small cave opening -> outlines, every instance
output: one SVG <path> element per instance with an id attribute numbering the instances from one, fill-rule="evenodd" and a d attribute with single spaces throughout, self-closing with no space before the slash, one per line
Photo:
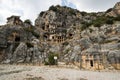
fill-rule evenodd
<path id="1" fill-rule="evenodd" d="M 92 68 L 93 66 L 93 60 L 90 60 L 90 64 Z"/>
<path id="2" fill-rule="evenodd" d="M 42 29 L 45 30 L 45 27 L 43 25 Z"/>
<path id="3" fill-rule="evenodd" d="M 47 35 L 42 36 L 45 38 L 43 39 L 47 39 L 48 38 Z"/>
<path id="4" fill-rule="evenodd" d="M 16 42 L 19 42 L 20 40 L 20 36 L 16 36 L 15 39 Z"/>
<path id="5" fill-rule="evenodd" d="M 70 37 L 74 36 L 72 35 L 74 34 L 69 34 Z"/>
<path id="6" fill-rule="evenodd" d="M 54 36 L 52 36 L 52 39 L 54 39 Z"/>
<path id="7" fill-rule="evenodd" d="M 49 26 L 49 25 L 46 26 L 48 30 Z"/>

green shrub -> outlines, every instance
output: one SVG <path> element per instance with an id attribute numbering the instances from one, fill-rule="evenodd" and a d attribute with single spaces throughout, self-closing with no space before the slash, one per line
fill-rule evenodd
<path id="1" fill-rule="evenodd" d="M 92 23 L 90 22 L 91 23 L 86 22 L 82 22 L 82 25 L 81 30 L 84 30 L 88 28 Z"/>
<path id="2" fill-rule="evenodd" d="M 106 19 L 106 24 L 113 24 L 114 23 L 112 19 L 108 19 L 107 21 Z"/>
<path id="3" fill-rule="evenodd" d="M 69 11 L 70 15 L 76 15 L 76 12 L 72 9 Z"/>
<path id="4" fill-rule="evenodd" d="M 46 61 L 45 60 L 45 65 L 49 65 L 50 64 Z"/>
<path id="5" fill-rule="evenodd" d="M 102 26 L 102 22 L 98 21 L 99 22 L 94 22 L 93 26 L 94 24 L 94 27 L 101 27 Z"/>
<path id="6" fill-rule="evenodd" d="M 44 62 L 46 63 L 44 64 L 55 65 L 57 64 L 57 62 L 55 62 L 54 57 L 55 56 L 59 57 L 57 56 L 59 55 L 52 52 L 50 52 L 48 56 L 48 62 Z"/>
<path id="7" fill-rule="evenodd" d="M 54 6 L 53 5 L 48 9 L 56 12 L 59 10 Z"/>
<path id="8" fill-rule="evenodd" d="M 55 6 L 60 8 L 60 5 L 57 5 Z"/>
<path id="9" fill-rule="evenodd" d="M 111 8 L 107 10 L 106 13 L 108 13 L 112 11 L 112 8 Z"/>
<path id="10" fill-rule="evenodd" d="M 69 42 L 65 41 L 67 42 L 65 42 L 61 44 L 66 46 L 70 43 Z"/>
<path id="11" fill-rule="evenodd" d="M 85 30 L 88 26 L 85 24 L 83 24 L 81 28 L 81 31 Z"/>
<path id="12" fill-rule="evenodd" d="M 35 32 L 33 28 L 24 28 L 25 31 L 30 32 L 37 38 L 41 37 L 40 36 L 39 34 Z"/>
<path id="13" fill-rule="evenodd" d="M 120 21 L 120 16 L 118 16 L 113 19 L 116 21 Z"/>
<path id="14" fill-rule="evenodd" d="M 32 34 L 37 38 L 41 37 L 40 36 L 39 34 L 33 31 Z"/>
<path id="15" fill-rule="evenodd" d="M 80 12 L 82 16 L 88 15 L 87 14 L 87 12 L 83 12 L 85 11 L 81 12 Z"/>
<path id="16" fill-rule="evenodd" d="M 30 19 L 27 19 L 23 22 L 26 23 L 27 23 L 31 25 L 32 23 Z"/>
<path id="17" fill-rule="evenodd" d="M 64 29 L 63 28 L 62 33 L 67 33 L 67 31 L 68 30 Z"/>
<path id="18" fill-rule="evenodd" d="M 114 17 L 108 16 L 106 18 L 106 24 L 113 24 L 114 22 Z"/>
<path id="19" fill-rule="evenodd" d="M 105 16 L 101 16 L 99 17 L 95 20 L 92 21 L 92 25 L 96 27 L 100 27 L 104 24 L 106 23 L 106 17 Z"/>
<path id="20" fill-rule="evenodd" d="M 46 13 L 42 11 L 40 14 L 40 16 L 43 16 L 44 13 Z"/>
<path id="21" fill-rule="evenodd" d="M 49 54 L 48 61 L 49 65 L 55 65 L 54 54 Z"/>
<path id="22" fill-rule="evenodd" d="M 69 49 L 67 49 L 66 51 L 65 49 L 65 54 L 69 54 L 67 53 L 71 50 Z"/>

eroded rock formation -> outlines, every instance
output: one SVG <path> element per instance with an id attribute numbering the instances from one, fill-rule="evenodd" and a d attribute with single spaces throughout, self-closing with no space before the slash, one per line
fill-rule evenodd
<path id="1" fill-rule="evenodd" d="M 75 9 L 73 9 L 66 7 L 62 7 L 58 5 L 56 6 L 52 6 L 46 11 L 41 12 L 38 17 L 35 21 L 35 26 L 32 25 L 28 19 L 24 22 L 20 20 L 20 17 L 16 16 L 9 17 L 8 19 L 8 23 L 4 26 L 0 26 L 0 62 L 3 63 L 32 63 L 43 63 L 47 61 L 50 53 L 58 54 L 59 58 L 58 57 L 58 61 L 62 61 L 66 63 L 72 63 L 76 65 L 80 65 L 80 67 L 90 69 L 103 69 L 112 66 L 117 69 L 120 69 L 120 20 L 117 18 L 120 16 L 119 11 L 120 10 L 119 3 L 117 3 L 113 8 L 106 12 L 92 13 L 81 12 Z M 12 22 L 11 20 L 12 17 Z"/>

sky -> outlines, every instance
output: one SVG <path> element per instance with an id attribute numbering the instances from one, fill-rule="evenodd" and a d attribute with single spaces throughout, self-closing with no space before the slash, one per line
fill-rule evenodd
<path id="1" fill-rule="evenodd" d="M 41 11 L 45 11 L 48 10 L 51 5 L 58 5 L 58 4 L 62 6 L 67 6 L 72 8 L 77 9 L 80 11 L 93 12 L 104 11 L 114 6 L 115 4 L 116 3 L 120 1 L 120 0 L 0 0 L 0 25 L 2 25 L 6 23 L 6 18 L 12 16 L 10 15 L 14 15 L 21 16 L 21 18 L 23 21 L 27 19 L 30 19 L 33 23 L 34 25 L 34 20 L 36 19 L 38 15 Z"/>

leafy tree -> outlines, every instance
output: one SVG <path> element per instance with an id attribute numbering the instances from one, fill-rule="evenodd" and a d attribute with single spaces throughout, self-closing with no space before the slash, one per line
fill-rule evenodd
<path id="1" fill-rule="evenodd" d="M 108 13 L 112 11 L 112 8 L 111 8 L 107 10 L 106 13 Z"/>
<path id="2" fill-rule="evenodd" d="M 56 12 L 59 10 L 54 6 L 53 5 L 48 9 Z"/>
<path id="3" fill-rule="evenodd" d="M 60 7 L 60 5 L 56 5 L 56 7 Z"/>
<path id="4" fill-rule="evenodd" d="M 84 30 L 89 27 L 92 23 L 90 22 L 91 23 L 85 22 L 81 23 L 83 24 L 81 28 L 81 30 Z"/>
<path id="5" fill-rule="evenodd" d="M 82 16 L 88 15 L 87 14 L 87 12 L 83 12 L 85 11 L 81 12 L 80 12 Z"/>
<path id="6" fill-rule="evenodd" d="M 31 25 L 32 23 L 30 19 L 27 19 L 23 22 L 26 23 L 27 23 Z"/>
<path id="7" fill-rule="evenodd" d="M 113 24 L 113 20 L 111 19 L 107 19 L 106 22 L 106 24 Z"/>
<path id="8" fill-rule="evenodd" d="M 40 16 L 44 16 L 42 15 L 46 12 L 42 11 L 40 14 Z"/>

